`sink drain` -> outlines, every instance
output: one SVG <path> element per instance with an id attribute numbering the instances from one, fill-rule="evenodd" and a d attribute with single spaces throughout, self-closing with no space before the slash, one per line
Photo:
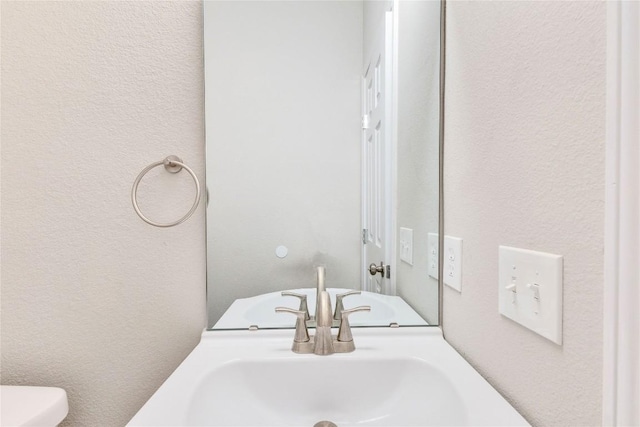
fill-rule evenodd
<path id="1" fill-rule="evenodd" d="M 314 423 L 314 427 L 338 427 L 335 423 L 328 421 L 321 421 L 315 424 Z"/>

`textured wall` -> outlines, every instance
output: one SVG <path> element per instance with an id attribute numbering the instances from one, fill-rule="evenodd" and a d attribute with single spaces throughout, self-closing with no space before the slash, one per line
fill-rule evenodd
<path id="1" fill-rule="evenodd" d="M 402 226 L 413 229 L 413 265 L 400 261 L 400 248 L 397 253 L 397 293 L 431 324 L 438 324 L 438 281 L 428 275 L 428 233 L 438 233 L 438 202 L 439 134 L 440 2 L 431 1 L 402 1 L 398 6 L 398 118 L 397 215 L 398 237 Z"/>
<path id="2" fill-rule="evenodd" d="M 358 288 L 360 283 L 360 97 L 362 53 L 362 2 L 278 2 L 263 2 L 209 2 L 205 4 L 205 51 L 208 185 L 212 200 L 207 213 L 210 322 L 215 322 L 235 299 L 285 289 L 316 286 L 315 263 L 326 264 L 328 287 Z M 274 251 L 279 244 L 287 246 L 290 254 L 284 259 L 277 258 Z"/>
<path id="3" fill-rule="evenodd" d="M 601 418 L 604 154 L 605 124 L 605 49 L 606 7 L 604 2 L 449 2 L 447 17 L 447 81 L 445 115 L 445 232 L 464 239 L 462 294 L 445 287 L 443 324 L 446 337 L 529 421 L 537 425 L 599 425 Z M 564 289 L 563 346 L 556 345 L 498 314 L 498 247 L 502 244 L 564 255 Z"/>
<path id="4" fill-rule="evenodd" d="M 2 326 L 2 384 L 62 386 L 69 394 L 70 410 L 66 425 L 123 426 L 198 342 L 205 319 L 205 262 L 204 215 L 201 207 L 189 222 L 172 229 L 157 229 L 142 222 L 133 211 L 129 198 L 130 187 L 141 168 L 170 154 L 178 154 L 204 179 L 202 40 L 201 4 L 194 2 L 2 2 L 2 231 Z M 156 168 L 140 186 L 140 202 L 147 215 L 161 221 L 174 219 L 188 210 L 194 191 L 186 172 L 173 177 Z"/>

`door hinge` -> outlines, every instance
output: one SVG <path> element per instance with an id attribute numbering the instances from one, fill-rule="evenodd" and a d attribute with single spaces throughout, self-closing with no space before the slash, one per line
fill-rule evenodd
<path id="1" fill-rule="evenodd" d="M 362 243 L 365 244 L 366 244 L 366 239 L 368 229 L 367 231 L 367 229 L 363 229 L 362 232 Z"/>
<path id="2" fill-rule="evenodd" d="M 362 129 L 369 129 L 369 124 L 370 120 L 369 115 L 363 115 L 362 118 Z"/>

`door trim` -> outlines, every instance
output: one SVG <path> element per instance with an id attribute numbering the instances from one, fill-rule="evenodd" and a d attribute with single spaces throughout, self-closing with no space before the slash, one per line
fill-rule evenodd
<path id="1" fill-rule="evenodd" d="M 640 43 L 640 4 L 636 2 L 625 2 L 613 1 L 607 3 L 607 77 L 606 114 L 605 229 L 603 340 L 603 390 L 602 413 L 603 425 L 640 425 L 640 410 L 637 404 L 640 399 L 640 293 L 638 260 L 640 256 L 640 221 L 639 208 L 640 180 L 638 170 L 640 166 L 638 135 L 640 131 L 638 112 L 640 101 L 638 78 L 640 67 L 640 54 L 637 47 Z"/>

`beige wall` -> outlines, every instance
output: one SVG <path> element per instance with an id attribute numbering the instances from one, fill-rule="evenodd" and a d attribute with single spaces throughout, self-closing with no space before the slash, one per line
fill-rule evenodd
<path id="1" fill-rule="evenodd" d="M 1 305 L 2 384 L 62 385 L 69 393 L 71 409 L 67 425 L 123 425 L 195 345 L 204 322 L 204 216 L 202 207 L 189 222 L 170 230 L 151 228 L 136 217 L 129 203 L 130 186 L 140 169 L 170 153 L 181 155 L 203 179 L 202 67 L 201 4 L 188 2 L 82 2 L 66 3 L 2 2 L 2 262 Z M 448 8 L 445 198 L 446 233 L 464 238 L 463 294 L 445 288 L 444 327 L 447 339 L 535 425 L 594 425 L 600 423 L 604 120 L 604 51 L 605 5 L 591 2 L 450 2 Z M 497 246 L 501 243 L 565 255 L 564 345 L 559 347 L 497 314 Z M 191 185 L 187 176 L 169 177 L 155 169 L 139 188 L 143 209 L 158 220 L 169 220 L 189 208 Z"/>
<path id="2" fill-rule="evenodd" d="M 128 198 L 134 178 L 145 166 L 170 154 L 180 155 L 204 179 L 202 39 L 201 3 L 189 2 L 2 2 L 2 192 L 1 242 L 2 248 L 1 306 L 2 384 L 61 386 L 69 392 L 70 412 L 65 425 L 98 426 L 123 426 L 199 341 L 199 335 L 205 324 L 205 261 L 204 216 L 202 206 L 187 223 L 171 229 L 154 228 L 138 219 Z M 188 210 L 194 190 L 186 172 L 173 177 L 156 168 L 140 186 L 140 202 L 145 213 L 161 222 L 178 217 Z"/>
<path id="3" fill-rule="evenodd" d="M 464 239 L 462 294 L 444 287 L 444 331 L 446 337 L 532 424 L 550 426 L 599 425 L 601 418 L 604 154 L 605 126 L 605 47 L 606 7 L 604 2 L 448 2 L 447 25 L 447 79 L 445 117 L 445 232 Z M 563 346 L 558 346 L 498 314 L 498 248 L 502 244 L 564 255 L 564 289 Z"/>

